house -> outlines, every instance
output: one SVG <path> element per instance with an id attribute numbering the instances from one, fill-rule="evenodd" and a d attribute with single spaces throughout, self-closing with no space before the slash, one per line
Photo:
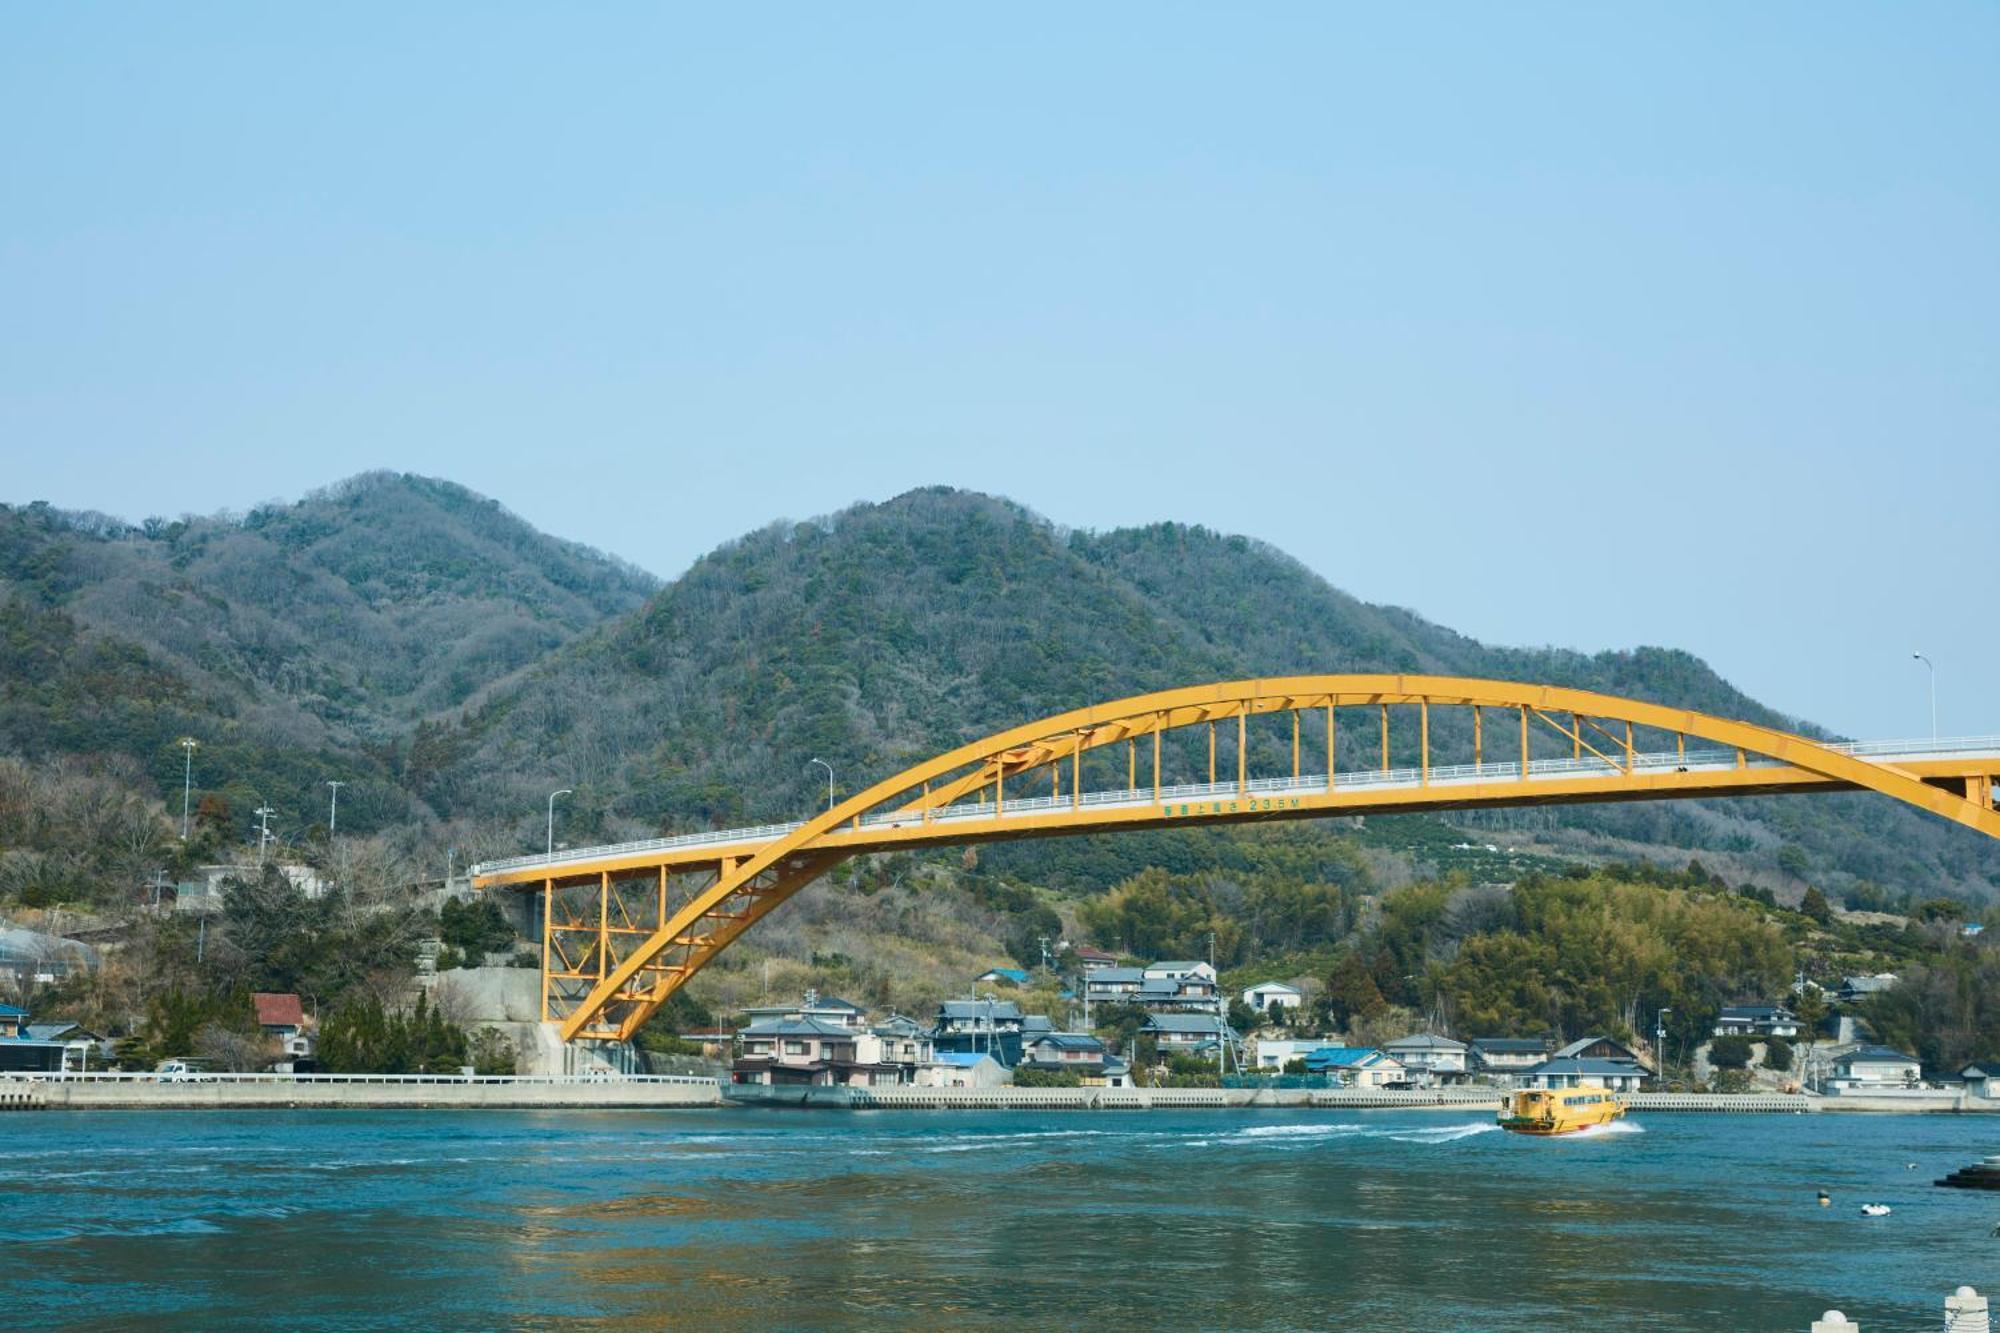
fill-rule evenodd
<path id="1" fill-rule="evenodd" d="M 85 1072 L 92 1068 L 92 1059 L 96 1060 L 101 1068 L 109 1063 L 112 1045 L 106 1038 L 73 1022 L 58 1021 L 46 1023 L 29 1023 L 23 1030 L 24 1039 L 33 1042 L 51 1042 L 61 1044 L 65 1049 L 62 1067 L 66 1070 Z"/>
<path id="2" fill-rule="evenodd" d="M 1150 963 L 1141 971 L 1145 979 L 1166 979 L 1181 980 L 1193 978 L 1205 981 L 1212 992 L 1217 981 L 1217 974 L 1213 966 L 1205 962 L 1189 960 L 1173 960 Z"/>
<path id="3" fill-rule="evenodd" d="M 1294 1060 L 1301 1060 L 1311 1051 L 1334 1043 L 1328 1037 L 1309 1039 L 1257 1039 L 1254 1043 L 1254 1065 L 1258 1070 L 1281 1071 Z"/>
<path id="4" fill-rule="evenodd" d="M 974 978 L 975 984 L 1022 986 L 1030 983 L 1031 975 L 1026 969 L 1008 967 L 994 967 Z"/>
<path id="5" fill-rule="evenodd" d="M 1077 1074 L 1083 1086 L 1128 1087 L 1129 1070 L 1125 1063 L 1108 1051 L 1100 1040 L 1089 1034 L 1049 1032 L 1025 1041 L 1022 1061 L 1015 1068 L 1047 1072 L 1069 1072 Z"/>
<path id="6" fill-rule="evenodd" d="M 1154 1013 L 1149 1016 L 1141 1034 L 1153 1036 L 1160 1055 L 1178 1054 L 1195 1056 L 1216 1054 L 1218 1043 L 1226 1042 L 1240 1053 L 1241 1038 L 1228 1024 L 1212 1014 L 1188 1013 Z"/>
<path id="7" fill-rule="evenodd" d="M 1789 1039 L 1797 1036 L 1799 1029 L 1795 1015 L 1782 1005 L 1744 1004 L 1723 1007 L 1712 1030 L 1714 1036 L 1777 1037 Z"/>
<path id="8" fill-rule="evenodd" d="M 1011 1071 L 987 1053 L 967 1051 L 939 1051 L 927 1075 L 931 1086 L 977 1088 L 1001 1087 L 1011 1079 Z"/>
<path id="9" fill-rule="evenodd" d="M 1215 983 L 1197 976 L 1179 977 L 1148 977 L 1142 980 L 1139 991 L 1127 998 L 1154 1012 L 1214 1012 L 1216 1007 Z"/>
<path id="10" fill-rule="evenodd" d="M 921 1070 L 935 1063 L 935 1049 L 929 1032 L 913 1019 L 892 1013 L 889 1018 L 870 1029 L 874 1044 L 862 1053 L 869 1056 L 881 1066 L 894 1066 L 898 1071 L 898 1082 L 908 1084 L 918 1082 Z"/>
<path id="11" fill-rule="evenodd" d="M 1145 979 L 1145 972 L 1142 968 L 1106 967 L 1085 972 L 1084 985 L 1087 1001 L 1095 1003 L 1133 1003 Z"/>
<path id="12" fill-rule="evenodd" d="M 1960 1071 L 1958 1078 L 1964 1083 L 1967 1092 L 1970 1096 L 1986 1099 L 2000 1098 L 2000 1082 L 1994 1081 L 2000 1078 L 2000 1062 L 1993 1062 L 1995 1069 L 1989 1070 L 1978 1064 L 1969 1065 Z"/>
<path id="13" fill-rule="evenodd" d="M 1915 1086 L 1920 1079 L 1921 1065 L 1916 1057 L 1875 1045 L 1867 1045 L 1837 1056 L 1832 1060 L 1832 1077 L 1828 1079 L 1824 1091 L 1830 1094 L 1856 1094 Z"/>
<path id="14" fill-rule="evenodd" d="M 1117 965 L 1117 957 L 1111 953 L 1089 946 L 1078 945 L 1072 951 L 1079 965 L 1086 970 Z"/>
<path id="15" fill-rule="evenodd" d="M 1281 982 L 1266 982 L 1246 988 L 1241 994 L 1242 1002 L 1261 1015 L 1267 1013 L 1272 1005 L 1277 1005 L 1286 1010 L 1295 1010 L 1303 1004 L 1303 994 L 1299 989 Z"/>
<path id="16" fill-rule="evenodd" d="M 1846 977 L 1836 994 L 1838 999 L 1845 1003 L 1853 1003 L 1873 995 L 1882 993 L 1892 989 L 1898 984 L 1899 978 L 1895 973 L 1877 973 L 1879 974 L 1851 976 Z"/>
<path id="17" fill-rule="evenodd" d="M 940 1005 L 930 1034 L 937 1054 L 941 1057 L 949 1052 L 990 1054 L 1005 1068 L 1011 1069 L 1020 1059 L 1024 1016 L 1014 1002 L 989 999 L 949 1000 Z"/>
<path id="18" fill-rule="evenodd" d="M 24 1008 L 10 1004 L 0 1003 L 0 1038 L 14 1039 L 24 1037 L 26 1028 L 28 1024 L 29 1012 Z"/>
<path id="19" fill-rule="evenodd" d="M 1548 1043 L 1537 1038 L 1481 1037 L 1472 1039 L 1468 1051 L 1468 1065 L 1472 1072 L 1510 1082 L 1546 1060 L 1549 1054 Z"/>
<path id="20" fill-rule="evenodd" d="M 1973 922 L 1968 922 L 1961 925 L 1960 930 L 1961 937 L 1974 938 L 1983 934 L 1983 923 Z"/>
<path id="21" fill-rule="evenodd" d="M 1431 1084 L 1452 1081 L 1463 1077 L 1467 1071 L 1467 1044 L 1431 1032 L 1409 1035 L 1383 1044 L 1383 1052 L 1401 1064 L 1416 1083 Z"/>
<path id="22" fill-rule="evenodd" d="M 1407 1072 L 1398 1061 L 1375 1048 L 1359 1048 L 1340 1046 L 1320 1046 L 1304 1056 L 1308 1072 L 1326 1075 L 1336 1080 L 1344 1087 L 1359 1088 L 1379 1088 L 1408 1083 Z"/>
<path id="23" fill-rule="evenodd" d="M 1551 1059 L 1593 1059 L 1629 1064 L 1636 1067 L 1642 1076 L 1653 1073 L 1653 1064 L 1632 1048 L 1612 1038 L 1599 1035 L 1584 1037 L 1557 1050 Z"/>
<path id="24" fill-rule="evenodd" d="M 1558 1056 L 1549 1058 L 1520 1076 L 1523 1085 L 1530 1088 L 1557 1089 L 1587 1085 L 1598 1085 L 1620 1092 L 1637 1091 L 1649 1072 L 1634 1061 L 1587 1056 Z"/>
<path id="25" fill-rule="evenodd" d="M 279 1045 L 281 1062 L 308 1059 L 313 1055 L 313 1039 L 305 1033 L 306 1021 L 299 995 L 291 993 L 253 993 L 251 997 L 257 1023 L 265 1034 L 276 1039 Z"/>
<path id="26" fill-rule="evenodd" d="M 882 1042 L 870 1032 L 856 1030 L 839 1023 L 808 1017 L 789 1017 L 762 1020 L 741 1031 L 742 1053 L 731 1065 L 731 1082 L 738 1084 L 809 1086 L 867 1086 L 894 1085 L 907 1081 L 899 1063 L 884 1060 Z"/>

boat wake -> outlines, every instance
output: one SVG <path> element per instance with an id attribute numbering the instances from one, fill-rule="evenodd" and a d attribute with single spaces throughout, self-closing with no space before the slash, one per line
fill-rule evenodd
<path id="1" fill-rule="evenodd" d="M 1610 1122 L 1590 1125 L 1573 1133 L 1557 1136 L 1564 1139 L 1581 1139 L 1640 1134 L 1645 1133 L 1644 1127 L 1629 1120 L 1619 1120 Z"/>
<path id="2" fill-rule="evenodd" d="M 1418 1127 L 1371 1125 L 1348 1123 L 1255 1126 L 1208 1141 L 1275 1147 L 1292 1147 L 1333 1140 L 1379 1139 L 1422 1145 L 1439 1145 L 1498 1131 L 1500 1126 L 1490 1121 Z"/>

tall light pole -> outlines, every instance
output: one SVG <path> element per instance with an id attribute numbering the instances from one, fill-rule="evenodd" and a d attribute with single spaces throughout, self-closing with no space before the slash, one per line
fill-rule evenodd
<path id="1" fill-rule="evenodd" d="M 573 794 L 572 789 L 560 789 L 550 794 L 548 798 L 548 810 L 546 856 L 553 856 L 553 815 L 554 803 L 558 797 Z"/>
<path id="2" fill-rule="evenodd" d="M 348 784 L 342 780 L 328 780 L 325 785 L 329 786 L 331 793 L 329 817 L 329 842 L 331 842 L 337 829 L 337 798 L 339 786 Z"/>
<path id="3" fill-rule="evenodd" d="M 260 818 L 259 859 L 260 865 L 264 863 L 266 855 L 266 848 L 270 839 L 268 823 L 270 815 L 276 812 L 267 805 L 260 804 L 259 808 L 251 813 Z"/>
<path id="4" fill-rule="evenodd" d="M 1923 662 L 1929 670 L 1931 723 L 1932 738 L 1934 742 L 1938 739 L 1937 702 L 1936 689 L 1936 671 L 1934 663 L 1922 652 L 1912 652 L 1913 659 Z"/>
<path id="5" fill-rule="evenodd" d="M 184 737 L 178 742 L 184 750 L 184 785 L 182 841 L 186 843 L 189 833 L 189 810 L 191 787 L 191 764 L 193 751 L 197 748 L 199 743 L 192 738 Z"/>
<path id="6" fill-rule="evenodd" d="M 1664 1030 L 1664 1016 L 1672 1012 L 1671 1008 L 1663 1007 L 1658 1012 L 1656 1019 L 1656 1055 L 1659 1066 L 1659 1076 L 1663 1081 L 1666 1076 L 1666 1054 Z"/>
<path id="7" fill-rule="evenodd" d="M 809 766 L 816 765 L 825 768 L 827 775 L 828 803 L 828 810 L 831 811 L 834 807 L 834 771 L 831 765 L 822 759 L 814 758 L 809 761 Z"/>

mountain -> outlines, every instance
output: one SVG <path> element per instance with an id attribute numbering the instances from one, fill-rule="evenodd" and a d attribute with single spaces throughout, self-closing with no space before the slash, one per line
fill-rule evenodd
<path id="1" fill-rule="evenodd" d="M 425 718 L 460 705 L 603 623 L 637 608 L 658 585 L 648 576 L 599 553 L 542 534 L 492 501 L 448 482 L 377 472 L 244 515 L 126 523 L 37 504 L 0 508 L 0 747 L 25 755 L 108 753 L 135 756 L 163 790 L 181 782 L 181 734 L 199 738 L 200 785 L 283 807 L 296 832 L 325 797 L 324 780 L 344 777 L 343 816 L 358 831 L 419 817 L 403 774 Z"/>
<path id="2" fill-rule="evenodd" d="M 1745 697 L 1691 655 L 1661 648 L 1594 654 L 1485 646 L 1404 610 L 1359 602 L 1279 552 L 1255 542 L 1171 523 L 1106 533 L 1064 532 L 1006 500 L 928 488 L 814 522 L 773 525 L 714 551 L 630 616 L 569 644 L 435 733 L 422 794 L 441 813 L 514 820 L 514 847 L 537 837 L 544 794 L 558 785 L 577 789 L 565 823 L 576 840 L 795 818 L 824 798 L 813 757 L 833 764 L 846 790 L 965 740 L 1077 705 L 1198 681 L 1291 673 L 1393 670 L 1493 676 L 1583 687 L 1784 726 L 1800 725 Z M 1983 895 L 2000 879 L 2000 852 L 1988 841 L 1878 798 L 1855 795 L 1504 812 L 1453 821 L 1528 832 L 1577 849 L 1682 859 L 1696 851 L 1802 889 L 1804 877 L 1866 897 L 1874 884 Z M 1190 834 L 1091 840 L 1122 849 L 1070 887 L 1097 888 L 1149 857 L 1187 859 Z M 1463 720 L 1444 714 L 1433 740 L 1470 749 Z M 1037 845 L 1036 866 L 1091 856 Z M 1403 734 L 1394 749 L 1409 759 L 1413 738 Z"/>

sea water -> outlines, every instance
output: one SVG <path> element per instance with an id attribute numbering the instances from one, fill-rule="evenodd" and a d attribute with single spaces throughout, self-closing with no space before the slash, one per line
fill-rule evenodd
<path id="1" fill-rule="evenodd" d="M 705 1110 L 660 1112 L 40 1112 L 8 1117 L 0 1177 L 0 1325 L 149 1327 L 840 1326 L 1046 1326 L 1533 1329 L 1584 1314 L 1609 1327 L 1800 1330 L 1833 1306 L 1874 1332 L 1939 1326 L 1944 1295 L 1961 1283 L 2000 1287 L 2000 1195 L 1936 1189 L 1931 1180 L 2000 1147 L 2000 1119 L 1938 1116 L 1643 1115 L 1590 1134 L 1545 1140 L 1499 1133 L 1487 1116 L 1455 1111 L 880 1112 Z M 1872 1201 L 1892 1205 L 1887 1218 L 1859 1214 Z"/>

